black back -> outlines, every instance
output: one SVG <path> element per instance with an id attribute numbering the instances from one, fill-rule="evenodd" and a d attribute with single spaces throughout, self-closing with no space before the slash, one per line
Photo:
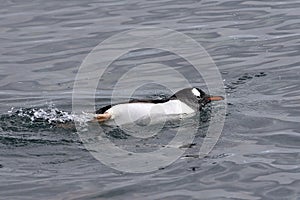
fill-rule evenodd
<path id="1" fill-rule="evenodd" d="M 128 102 L 119 103 L 119 104 L 134 103 L 152 103 L 156 104 L 160 103 L 164 103 L 170 100 L 169 98 L 165 99 L 159 99 L 155 100 L 143 99 L 142 100 L 136 99 L 132 99 Z M 102 114 L 104 113 L 113 106 L 118 104 L 113 104 L 115 105 L 108 105 L 97 110 L 96 113 L 97 114 Z"/>

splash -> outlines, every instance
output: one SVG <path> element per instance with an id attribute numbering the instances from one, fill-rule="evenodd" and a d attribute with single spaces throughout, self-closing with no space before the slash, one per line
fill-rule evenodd
<path id="1" fill-rule="evenodd" d="M 85 126 L 89 121 L 93 119 L 94 115 L 95 114 L 82 112 L 82 113 L 78 115 L 64 111 L 60 110 L 59 109 L 52 106 L 47 107 L 49 108 L 18 108 L 20 109 L 10 108 L 12 109 L 8 111 L 8 117 L 16 117 L 21 118 L 32 123 L 39 122 L 47 123 L 47 124 L 51 125 L 61 123 L 75 122 L 79 123 L 79 125 Z"/>

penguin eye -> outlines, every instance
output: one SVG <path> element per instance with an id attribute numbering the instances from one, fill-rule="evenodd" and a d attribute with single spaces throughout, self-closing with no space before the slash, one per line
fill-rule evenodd
<path id="1" fill-rule="evenodd" d="M 206 93 L 201 90 L 200 91 L 200 97 L 203 98 L 206 96 Z"/>

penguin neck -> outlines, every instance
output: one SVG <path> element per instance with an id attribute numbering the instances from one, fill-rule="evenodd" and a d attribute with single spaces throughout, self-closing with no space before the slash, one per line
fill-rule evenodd
<path id="1" fill-rule="evenodd" d="M 173 100 L 177 100 L 185 104 L 191 108 L 196 111 L 198 111 L 202 108 L 201 107 L 198 103 L 199 102 L 196 102 L 192 99 L 184 97 L 186 96 L 180 95 L 174 95 L 170 97 L 169 100 L 169 101 Z"/>

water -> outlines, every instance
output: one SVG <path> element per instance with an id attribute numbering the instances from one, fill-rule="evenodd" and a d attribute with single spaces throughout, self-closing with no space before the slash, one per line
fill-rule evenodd
<path id="1" fill-rule="evenodd" d="M 1 114 L 0 141 L 0 199 L 178 199 L 300 199 L 299 103 L 300 95 L 299 23 L 300 3 L 294 0 L 280 1 L 204 1 L 88 1 L 25 1 L 3 0 L 1 4 L 0 63 L 0 110 Z M 140 174 L 128 174 L 111 169 L 97 161 L 84 147 L 71 123 L 70 127 L 55 126 L 59 123 L 80 120 L 84 125 L 90 115 L 83 113 L 79 116 L 72 115 L 72 89 L 76 74 L 82 61 L 98 43 L 117 33 L 143 26 L 165 27 L 179 31 L 193 38 L 203 46 L 214 60 L 220 71 L 226 87 L 228 107 L 225 125 L 219 142 L 208 156 L 202 159 L 184 156 L 169 166 L 150 173 Z M 112 72 L 137 64 L 143 63 L 152 58 L 161 63 L 187 70 L 184 62 L 167 53 L 148 50 L 120 58 L 112 67 Z M 158 136 L 135 146 L 135 140 L 127 135 L 113 131 L 106 136 L 126 149 L 146 151 L 158 148 L 166 144 L 172 135 Z M 164 88 L 152 85 L 140 88 L 134 95 L 143 97 L 162 98 L 171 93 Z M 111 83 L 107 80 L 106 84 L 101 85 L 96 98 L 98 107 L 108 104 L 111 91 Z M 187 155 L 198 151 L 203 140 L 207 121 L 203 120 L 194 144 L 190 146 Z M 193 76 L 193 72 L 185 71 L 190 77 L 194 86 L 205 86 Z M 166 131 L 176 128 L 176 123 L 168 125 Z M 108 72 L 111 78 L 121 75 Z"/>

